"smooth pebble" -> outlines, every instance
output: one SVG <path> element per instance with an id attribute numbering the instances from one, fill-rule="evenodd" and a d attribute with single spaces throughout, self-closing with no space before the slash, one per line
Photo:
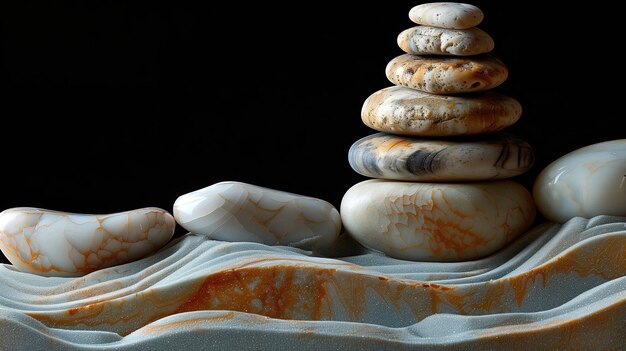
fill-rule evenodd
<path id="1" fill-rule="evenodd" d="M 96 215 L 67 213 L 35 208 L 11 208 L 0 213 L 0 248 L 11 263 L 21 271 L 46 276 L 76 276 L 83 275 L 102 268 L 138 260 L 156 251 L 166 244 L 174 234 L 175 222 L 172 216 L 164 210 L 157 208 L 146 208 L 112 214 Z"/>
<path id="2" fill-rule="evenodd" d="M 377 133 L 363 138 L 353 144 L 349 152 L 349 163 L 356 172 L 368 177 L 397 180 L 446 182 L 453 181 L 468 181 L 502 179 L 513 177 L 522 174 L 532 167 L 534 160 L 533 150 L 529 144 L 519 139 L 506 135 L 487 136 L 479 139 L 453 140 L 420 139 L 381 133 Z"/>
<path id="3" fill-rule="evenodd" d="M 376 179 L 358 183 L 348 190 L 341 203 L 341 215 L 346 231 L 362 244 L 396 258 L 421 261 L 457 261 L 478 259 L 494 252 L 527 230 L 533 222 L 535 213 L 532 197 L 524 187 L 514 182 L 505 180 L 471 183 L 416 183 L 380 180 Z"/>
<path id="4" fill-rule="evenodd" d="M 551 163 L 541 172 L 536 180 L 533 192 L 538 209 L 549 220 L 563 223 L 572 218 L 579 217 L 589 218 L 600 215 L 626 216 L 626 139 L 621 139 L 590 145 L 579 149 L 565 155 Z"/>
<path id="5" fill-rule="evenodd" d="M 227 181 L 218 183 L 202 189 L 180 196 L 174 204 L 174 217 L 181 226 L 193 233 L 206 235 L 214 239 L 233 242 L 240 241 L 255 242 L 271 245 L 287 245 L 309 250 L 319 250 L 327 247 L 335 241 L 341 229 L 341 221 L 338 211 L 329 203 L 323 200 L 238 182 Z"/>
<path id="6" fill-rule="evenodd" d="M 465 29 L 474 27 L 481 23 L 484 17 L 483 12 L 477 7 L 473 5 L 463 3 L 441 2 L 435 2 L 418 5 L 412 8 L 409 13 L 409 18 L 414 22 L 418 24 L 437 27 L 453 29 Z"/>

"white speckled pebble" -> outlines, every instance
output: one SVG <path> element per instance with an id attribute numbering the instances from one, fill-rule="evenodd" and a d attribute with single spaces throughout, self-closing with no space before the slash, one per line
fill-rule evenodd
<path id="1" fill-rule="evenodd" d="M 541 172 L 534 185 L 534 195 L 537 206 L 540 211 L 547 219 L 563 223 L 572 218 L 577 216 L 589 218 L 598 215 L 626 216 L 626 139 L 621 139 L 594 144 L 574 151 L 554 161 Z"/>
<path id="2" fill-rule="evenodd" d="M 424 26 L 417 26 L 406 30 L 400 33 L 397 39 L 398 46 L 407 53 L 414 55 L 452 55 L 461 56 L 476 55 L 491 52 L 494 47 L 494 41 L 487 33 L 477 28 L 473 28 L 462 30 L 446 29 Z"/>
<path id="3" fill-rule="evenodd" d="M 475 6 L 469 4 L 446 2 L 437 2 L 433 3 L 427 3 L 416 6 L 411 9 L 409 13 L 409 18 L 414 22 L 418 24 L 437 27 L 453 29 L 465 29 L 474 27 L 481 23 L 484 17 L 482 11 Z"/>

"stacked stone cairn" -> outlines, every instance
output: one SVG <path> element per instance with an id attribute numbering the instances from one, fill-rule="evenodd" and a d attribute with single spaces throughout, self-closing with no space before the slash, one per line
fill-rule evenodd
<path id="1" fill-rule="evenodd" d="M 398 37 L 398 46 L 407 53 L 393 59 L 386 67 L 387 78 L 395 85 L 374 93 L 365 101 L 361 113 L 363 123 L 380 132 L 367 136 L 353 144 L 349 152 L 349 164 L 359 174 L 376 179 L 363 181 L 350 188 L 343 198 L 340 210 L 345 230 L 363 245 L 400 259 L 427 261 L 457 261 L 478 259 L 498 250 L 527 230 L 534 221 L 535 209 L 531 195 L 523 185 L 504 179 L 520 175 L 532 167 L 534 156 L 529 144 L 510 135 L 497 133 L 517 122 L 521 115 L 521 105 L 513 98 L 487 91 L 503 83 L 508 78 L 508 70 L 500 60 L 487 54 L 494 48 L 494 41 L 487 33 L 476 27 L 483 19 L 483 12 L 473 5 L 457 3 L 429 3 L 414 7 L 408 15 L 418 26 L 403 31 Z"/>

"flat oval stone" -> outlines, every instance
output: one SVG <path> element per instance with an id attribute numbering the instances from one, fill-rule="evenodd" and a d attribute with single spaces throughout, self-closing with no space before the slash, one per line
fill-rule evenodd
<path id="1" fill-rule="evenodd" d="M 415 183 L 380 180 L 368 180 L 355 185 L 344 195 L 341 205 L 341 214 L 344 226 L 348 233 L 365 246 L 381 251 L 389 256 L 402 259 L 422 261 L 453 261 L 478 259 L 496 251 L 528 229 L 534 220 L 535 212 L 533 201 L 529 193 L 522 185 L 506 180 L 471 183 Z"/>
<path id="2" fill-rule="evenodd" d="M 0 213 L 0 248 L 10 262 L 19 270 L 45 276 L 80 276 L 110 266 L 131 262 L 145 257 L 163 247 L 173 236 L 175 228 L 174 218 L 167 211 L 157 208 L 146 208 L 112 214 L 96 215 L 67 213 L 35 208 L 11 208 Z"/>
<path id="3" fill-rule="evenodd" d="M 468 94 L 461 96 L 439 95 L 431 94 L 404 87 L 394 86 L 380 90 L 371 95 L 365 102 L 361 111 L 362 122 L 369 127 L 379 131 L 403 135 L 426 136 L 451 136 L 493 133 L 505 129 L 519 120 L 522 112 L 522 107 L 515 99 L 502 95 L 490 92 L 484 92 Z"/>
<path id="4" fill-rule="evenodd" d="M 341 231 L 341 221 L 338 211 L 329 203 L 323 200 L 289 193 L 248 184 L 228 181 L 215 184 L 205 188 L 180 196 L 174 204 L 174 217 L 181 226 L 193 233 L 209 236 L 214 239 L 233 242 L 237 241 L 256 242 L 271 245 L 287 245 L 309 250 L 317 250 L 329 247 L 335 240 Z"/>
<path id="5" fill-rule="evenodd" d="M 579 149 L 565 155 L 551 163 L 541 172 L 536 180 L 533 191 L 538 210 L 549 220 L 563 223 L 574 217 L 584 217 L 589 218 L 600 215 L 626 216 L 626 139 L 621 139 L 590 145 Z"/>
<path id="6" fill-rule="evenodd" d="M 418 24 L 437 27 L 455 29 L 464 29 L 474 27 L 481 23 L 484 17 L 483 13 L 478 7 L 468 4 L 463 3 L 441 2 L 427 3 L 416 6 L 411 9 L 409 13 L 409 18 L 414 22 Z"/>
<path id="7" fill-rule="evenodd" d="M 400 48 L 409 54 L 416 55 L 453 55 L 458 56 L 477 55 L 487 53 L 493 50 L 494 46 L 494 41 L 487 33 L 477 28 L 464 29 L 464 30 L 447 29 L 424 26 L 418 26 L 403 31 L 398 35 L 397 42 Z"/>
<path id="8" fill-rule="evenodd" d="M 393 59 L 386 67 L 387 78 L 394 84 L 435 94 L 452 94 L 486 90 L 494 88 L 504 82 L 508 76 L 508 71 L 505 65 L 499 60 L 491 56 L 485 55 L 472 57 L 426 56 L 420 56 L 404 54 Z"/>
<path id="9" fill-rule="evenodd" d="M 382 133 L 378 133 L 362 138 L 353 144 L 349 152 L 349 163 L 356 172 L 367 177 L 411 181 L 434 181 L 439 182 L 488 180 L 510 178 L 521 174 L 532 168 L 534 157 L 531 146 L 524 141 L 507 135 L 490 136 L 477 140 L 455 140 L 451 141 L 411 138 Z"/>

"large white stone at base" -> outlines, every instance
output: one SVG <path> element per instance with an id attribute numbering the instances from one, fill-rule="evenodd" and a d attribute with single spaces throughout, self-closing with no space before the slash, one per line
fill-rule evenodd
<path id="1" fill-rule="evenodd" d="M 534 196 L 539 211 L 549 220 L 563 223 L 572 218 L 578 216 L 588 218 L 598 215 L 626 216 L 626 139 L 622 139 L 599 143 L 584 147 L 565 155 L 548 165 L 539 175 L 534 186 Z"/>
<path id="2" fill-rule="evenodd" d="M 352 186 L 344 195 L 341 206 L 341 215 L 345 229 L 358 241 L 368 247 L 381 251 L 390 256 L 403 259 L 426 261 L 446 261 L 469 260 L 483 257 L 499 249 L 529 228 L 534 221 L 535 209 L 531 196 L 523 186 L 511 181 L 497 181 L 470 183 L 416 183 L 380 180 L 368 180 Z"/>
<path id="3" fill-rule="evenodd" d="M 174 217 L 179 224 L 192 233 L 206 235 L 214 239 L 234 242 L 238 241 L 263 243 L 269 245 L 287 245 L 309 250 L 316 250 L 326 248 L 334 242 L 341 229 L 341 220 L 338 212 L 331 204 L 323 200 L 238 182 L 227 181 L 214 184 L 205 188 L 180 196 L 174 204 Z"/>

